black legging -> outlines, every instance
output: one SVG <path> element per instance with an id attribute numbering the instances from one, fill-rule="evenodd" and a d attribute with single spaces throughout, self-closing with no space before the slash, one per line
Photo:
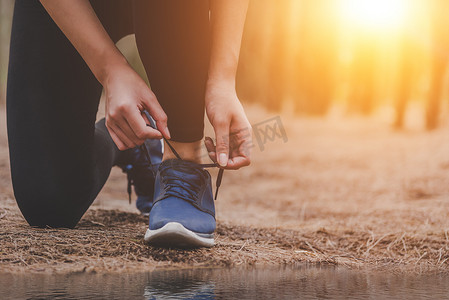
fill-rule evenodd
<path id="1" fill-rule="evenodd" d="M 33 226 L 74 227 L 94 200 L 106 181 L 119 153 L 103 124 L 94 125 L 102 88 L 79 54 L 49 16 L 38 0 L 16 0 L 12 32 L 7 92 L 7 121 L 12 179 L 16 201 L 29 224 Z M 173 140 L 183 142 L 198 141 L 203 137 L 204 105 L 204 94 L 210 50 L 209 0 L 91 0 L 92 4 L 108 33 L 115 42 L 126 35 L 135 33 L 139 51 L 150 81 L 151 86 L 168 117 L 168 126 Z"/>

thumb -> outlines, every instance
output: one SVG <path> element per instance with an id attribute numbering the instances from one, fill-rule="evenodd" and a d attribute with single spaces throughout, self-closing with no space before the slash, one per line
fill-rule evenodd
<path id="1" fill-rule="evenodd" d="M 170 134 L 167 125 L 167 116 L 157 100 L 154 95 L 154 97 L 147 97 L 142 99 L 143 101 L 144 106 L 156 123 L 156 126 L 158 130 L 162 133 L 165 138 L 170 139 Z"/>
<path id="2" fill-rule="evenodd" d="M 218 162 L 220 166 L 225 167 L 227 166 L 229 154 L 229 125 L 231 125 L 227 122 L 220 122 L 213 128 L 215 129 L 216 141 L 216 157 Z"/>

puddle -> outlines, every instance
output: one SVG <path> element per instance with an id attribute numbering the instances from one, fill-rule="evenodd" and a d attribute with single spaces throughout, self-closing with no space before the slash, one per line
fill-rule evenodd
<path id="1" fill-rule="evenodd" d="M 33 275 L 22 275 L 0 274 L 0 299 L 312 299 L 316 298 L 325 299 L 430 299 L 438 299 L 449 298 L 449 276 L 437 275 L 398 275 L 386 273 L 349 270 L 335 267 L 297 266 L 299 267 L 212 269 L 159 270 L 147 273 L 125 274 L 86 274 L 52 275 L 37 274 Z"/>

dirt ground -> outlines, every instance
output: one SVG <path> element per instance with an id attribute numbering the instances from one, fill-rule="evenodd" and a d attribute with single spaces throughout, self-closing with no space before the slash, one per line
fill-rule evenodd
<path id="1" fill-rule="evenodd" d="M 407 130 L 394 131 L 384 118 L 376 117 L 368 119 L 330 117 L 326 119 L 294 118 L 280 114 L 288 139 L 286 143 L 279 136 L 272 141 L 268 138 L 263 150 L 255 143 L 252 166 L 238 171 L 226 171 L 216 206 L 218 225 L 215 248 L 189 250 L 159 249 L 147 246 L 143 242 L 147 219 L 137 214 L 134 205 L 128 205 L 125 176 L 117 169 L 113 171 L 109 182 L 75 230 L 30 228 L 22 217 L 15 203 L 10 181 L 4 112 L 2 110 L 0 138 L 0 270 L 8 272 L 108 272 L 147 270 L 164 267 L 234 266 L 238 265 L 320 263 L 343 265 L 353 268 L 386 269 L 393 271 L 446 272 L 449 268 L 449 125 L 429 133 L 412 124 Z M 248 107 L 251 124 L 259 123 L 276 115 L 255 107 Z"/>

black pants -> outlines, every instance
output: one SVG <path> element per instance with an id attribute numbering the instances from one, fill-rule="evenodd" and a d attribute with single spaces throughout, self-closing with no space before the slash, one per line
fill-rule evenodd
<path id="1" fill-rule="evenodd" d="M 33 226 L 74 227 L 94 200 L 106 181 L 119 153 L 103 124 L 95 124 L 100 95 L 101 87 L 79 54 L 49 16 L 38 0 L 16 0 L 12 32 L 7 92 L 7 120 L 12 180 L 17 203 L 28 223 Z M 168 126 L 173 140 L 183 142 L 200 140 L 203 135 L 204 107 L 204 95 L 210 48 L 209 1 L 202 0 L 91 0 L 92 5 L 112 39 L 116 41 L 128 34 L 135 33 L 139 51 L 150 81 L 151 86 L 168 117 Z"/>

